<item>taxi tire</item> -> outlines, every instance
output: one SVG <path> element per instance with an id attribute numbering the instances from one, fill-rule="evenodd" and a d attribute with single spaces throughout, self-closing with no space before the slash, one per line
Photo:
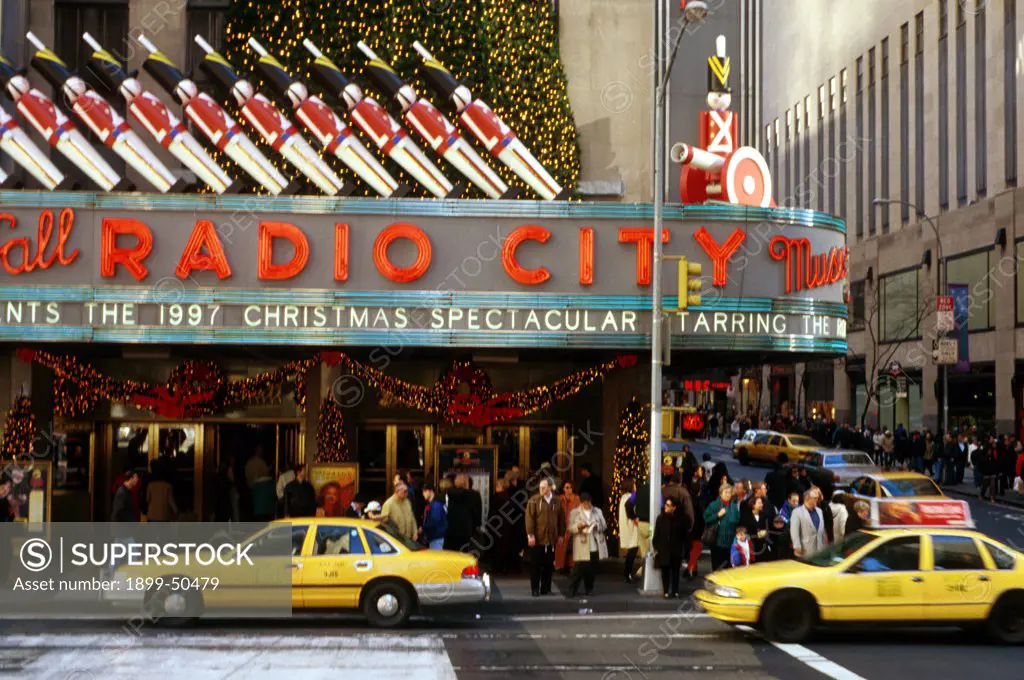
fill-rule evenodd
<path id="1" fill-rule="evenodd" d="M 746 449 L 740 449 L 737 456 L 739 461 L 742 466 L 747 466 L 750 462 L 749 455 Z"/>
<path id="2" fill-rule="evenodd" d="M 986 631 L 990 637 L 1003 644 L 1024 644 L 1024 591 L 1013 591 L 1002 596 L 993 607 L 985 624 Z"/>
<path id="3" fill-rule="evenodd" d="M 171 591 L 166 585 L 163 589 L 151 590 L 146 599 L 146 609 L 150 617 L 160 626 L 170 628 L 185 628 L 193 625 L 198 621 L 204 605 L 201 593 L 196 590 L 186 590 L 182 592 L 186 600 L 184 608 L 185 616 L 175 616 L 167 613 L 163 605 L 163 600 Z"/>
<path id="4" fill-rule="evenodd" d="M 785 643 L 800 643 L 808 638 L 816 625 L 818 616 L 817 605 L 813 597 L 803 591 L 790 591 L 773 594 L 762 608 L 760 620 L 765 634 L 770 640 Z"/>
<path id="5" fill-rule="evenodd" d="M 363 614 L 374 627 L 383 628 L 394 628 L 403 626 L 408 620 L 414 606 L 414 598 L 409 588 L 404 584 L 394 581 L 382 581 L 371 585 L 365 593 L 362 604 Z M 378 601 L 388 595 L 394 596 L 398 603 L 398 608 L 395 614 L 387 616 L 380 612 L 377 605 Z"/>

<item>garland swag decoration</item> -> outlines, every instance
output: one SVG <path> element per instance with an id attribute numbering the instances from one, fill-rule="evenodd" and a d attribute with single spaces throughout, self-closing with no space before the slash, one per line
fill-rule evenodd
<path id="1" fill-rule="evenodd" d="M 306 408 L 306 387 L 309 371 L 323 364 L 339 365 L 366 384 L 376 389 L 390 402 L 443 418 L 448 423 L 483 427 L 535 413 L 576 394 L 615 369 L 633 366 L 637 360 L 636 355 L 623 355 L 569 375 L 552 383 L 514 392 L 495 393 L 490 378 L 485 371 L 470 362 L 458 361 L 432 386 L 416 385 L 385 374 L 340 352 L 321 352 L 310 358 L 289 362 L 276 369 L 238 380 L 230 380 L 221 367 L 210 361 L 188 360 L 173 369 L 166 383 L 156 385 L 141 381 L 115 379 L 70 355 L 60 355 L 33 349 L 20 349 L 16 352 L 21 360 L 40 364 L 54 371 L 54 415 L 64 417 L 78 417 L 91 412 L 102 399 L 130 405 L 170 419 L 199 418 L 260 401 L 270 392 L 291 386 L 297 404 L 303 412 Z M 342 408 L 332 399 L 325 399 L 321 405 L 318 433 L 322 462 L 346 461 L 348 453 L 344 435 Z"/>

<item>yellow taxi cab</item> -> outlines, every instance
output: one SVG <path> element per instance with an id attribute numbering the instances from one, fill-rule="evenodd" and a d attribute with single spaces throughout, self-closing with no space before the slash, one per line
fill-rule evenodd
<path id="1" fill-rule="evenodd" d="M 892 471 L 884 472 L 867 473 L 854 478 L 846 489 L 837 490 L 834 499 L 841 502 L 852 512 L 855 502 L 877 499 L 941 498 L 946 496 L 931 477 L 920 473 Z"/>
<path id="2" fill-rule="evenodd" d="M 1007 644 L 1024 644 L 1024 554 L 971 528 L 969 507 L 963 501 L 944 499 L 887 501 L 876 498 L 871 504 L 870 529 L 852 533 L 839 542 L 815 554 L 797 559 L 763 563 L 712 573 L 694 597 L 701 608 L 720 621 L 760 626 L 771 640 L 792 643 L 806 639 L 816 626 L 849 623 L 878 623 L 936 625 L 981 625 L 994 639 Z"/>
<path id="3" fill-rule="evenodd" d="M 776 462 L 780 453 L 786 453 L 789 461 L 796 462 L 821 450 L 821 444 L 810 437 L 804 435 L 786 434 L 773 431 L 755 431 L 751 440 L 746 437 L 734 443 L 733 457 L 739 461 L 741 465 L 748 465 L 751 461 L 770 462 Z"/>
<path id="4" fill-rule="evenodd" d="M 251 555 L 250 566 L 243 569 L 214 566 L 119 566 L 113 576 L 121 585 L 104 596 L 114 605 L 144 606 L 146 612 L 163 625 L 176 626 L 187 625 L 203 614 L 243 611 L 257 601 L 271 608 L 275 602 L 281 605 L 276 611 L 311 610 L 360 610 L 372 625 L 384 628 L 402 626 L 414 611 L 425 607 L 482 602 L 490 598 L 490 576 L 481 572 L 475 556 L 453 551 L 431 550 L 403 536 L 391 524 L 348 518 L 295 518 L 271 522 L 266 528 L 238 542 L 239 550 Z M 291 544 L 290 560 L 281 550 Z M 264 546 L 275 546 L 269 553 Z"/>

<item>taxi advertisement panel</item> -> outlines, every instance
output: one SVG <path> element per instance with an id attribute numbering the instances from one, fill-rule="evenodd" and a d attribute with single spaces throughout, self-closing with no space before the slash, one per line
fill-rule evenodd
<path id="1" fill-rule="evenodd" d="M 973 525 L 968 504 L 964 501 L 941 498 L 943 499 L 911 500 L 889 500 L 877 499 L 873 501 L 872 514 L 873 525 L 879 527 L 969 527 Z"/>

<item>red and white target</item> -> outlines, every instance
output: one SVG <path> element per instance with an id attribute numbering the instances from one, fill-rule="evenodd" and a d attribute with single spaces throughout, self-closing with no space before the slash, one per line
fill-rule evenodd
<path id="1" fill-rule="evenodd" d="M 764 158 L 757 150 L 751 147 L 741 147 L 727 158 L 721 174 L 725 199 L 730 203 L 755 207 L 771 207 L 773 187 L 770 171 Z"/>

